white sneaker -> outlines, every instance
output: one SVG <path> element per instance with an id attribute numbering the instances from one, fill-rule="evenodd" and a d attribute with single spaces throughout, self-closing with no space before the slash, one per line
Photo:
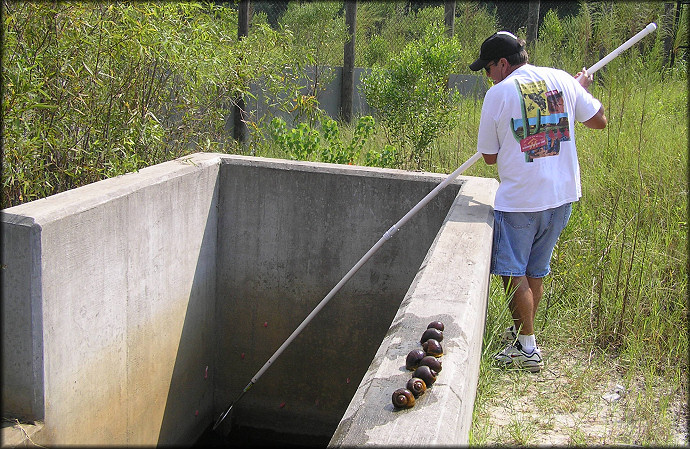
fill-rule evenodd
<path id="1" fill-rule="evenodd" d="M 535 348 L 531 353 L 524 352 L 519 342 L 515 342 L 514 344 L 507 345 L 506 348 L 501 351 L 494 356 L 495 361 L 507 368 L 518 368 L 525 369 L 531 372 L 536 373 L 540 371 L 544 365 L 539 348 Z"/>

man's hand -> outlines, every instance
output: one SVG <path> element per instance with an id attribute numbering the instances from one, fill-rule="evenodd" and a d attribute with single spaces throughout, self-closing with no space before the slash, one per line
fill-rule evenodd
<path id="1" fill-rule="evenodd" d="M 577 73 L 575 77 L 585 89 L 589 89 L 587 88 L 592 84 L 593 80 L 593 76 L 592 74 L 588 74 L 587 69 L 583 67 L 582 71 Z"/>

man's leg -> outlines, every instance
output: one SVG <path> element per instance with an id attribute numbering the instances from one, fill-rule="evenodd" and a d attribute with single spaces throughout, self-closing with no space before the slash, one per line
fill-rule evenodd
<path id="1" fill-rule="evenodd" d="M 541 278 L 531 278 L 524 276 L 515 277 L 505 276 L 503 280 L 505 290 L 509 298 L 509 305 L 514 322 L 515 329 L 519 331 L 516 342 L 507 346 L 500 352 L 494 356 L 495 360 L 505 366 L 517 366 L 533 372 L 539 372 L 543 366 L 541 352 L 537 346 L 534 334 L 534 317 L 543 292 L 543 286 Z"/>
<path id="2" fill-rule="evenodd" d="M 514 277 L 506 276 L 502 276 L 505 291 L 509 298 L 509 305 L 515 326 L 519 333 L 525 335 L 530 335 L 534 334 L 534 322 L 538 306 L 543 294 L 543 282 L 541 278 L 532 278 L 524 276 Z"/>
<path id="3" fill-rule="evenodd" d="M 543 295 L 543 278 L 536 278 L 526 277 L 529 285 L 532 292 L 533 304 L 533 313 L 532 320 L 534 324 L 536 317 L 536 313 L 540 302 Z"/>

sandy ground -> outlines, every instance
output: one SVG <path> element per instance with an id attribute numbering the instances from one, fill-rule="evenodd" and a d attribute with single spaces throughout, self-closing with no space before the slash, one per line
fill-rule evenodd
<path id="1" fill-rule="evenodd" d="M 499 374 L 503 389 L 500 393 L 491 395 L 489 400 L 479 408 L 478 418 L 485 420 L 483 429 L 474 429 L 478 439 L 488 445 L 565 446 L 580 445 L 657 445 L 690 447 L 688 440 L 688 404 L 683 392 L 671 390 L 660 381 L 640 379 L 626 382 L 617 372 L 616 367 L 590 364 L 585 354 L 565 354 L 558 359 L 545 355 L 545 369 L 537 374 L 501 370 Z M 673 429 L 671 437 L 657 431 L 662 425 Z M 668 407 L 658 407 L 662 400 Z M 669 413 L 661 413 L 661 409 L 668 409 Z"/>

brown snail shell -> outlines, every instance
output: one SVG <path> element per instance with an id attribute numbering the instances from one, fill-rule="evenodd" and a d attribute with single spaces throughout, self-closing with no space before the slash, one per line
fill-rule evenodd
<path id="1" fill-rule="evenodd" d="M 439 357 L 443 355 L 443 350 L 441 344 L 437 340 L 433 339 L 429 339 L 422 344 L 423 349 L 426 354 L 435 357 Z"/>
<path id="2" fill-rule="evenodd" d="M 429 329 L 425 330 L 421 338 L 420 342 L 423 343 L 428 340 L 430 339 L 434 339 L 440 342 L 443 340 L 443 332 L 435 328 L 427 328 Z"/>
<path id="3" fill-rule="evenodd" d="M 418 397 L 425 392 L 427 388 L 425 382 L 421 378 L 413 377 L 408 381 L 406 385 L 406 389 L 412 392 L 415 397 Z"/>
<path id="4" fill-rule="evenodd" d="M 436 379 L 438 373 L 427 366 L 423 365 L 418 367 L 414 372 L 413 377 L 419 378 L 425 382 L 427 388 L 432 386 Z"/>
<path id="5" fill-rule="evenodd" d="M 393 405 L 397 408 L 409 408 L 414 406 L 415 402 L 415 398 L 412 392 L 405 388 L 399 388 L 393 392 L 392 397 L 392 401 Z"/>
<path id="6" fill-rule="evenodd" d="M 438 373 L 441 372 L 442 368 L 442 364 L 440 360 L 433 356 L 426 356 L 420 361 L 419 366 L 427 366 Z"/>
<path id="7" fill-rule="evenodd" d="M 423 350 L 419 349 L 414 349 L 407 354 L 406 361 L 406 369 L 413 370 L 417 368 L 420 362 L 426 354 Z"/>
<path id="8" fill-rule="evenodd" d="M 434 321 L 430 323 L 429 324 L 427 328 L 428 329 L 433 328 L 437 329 L 441 331 L 444 331 L 444 324 L 440 321 Z"/>

